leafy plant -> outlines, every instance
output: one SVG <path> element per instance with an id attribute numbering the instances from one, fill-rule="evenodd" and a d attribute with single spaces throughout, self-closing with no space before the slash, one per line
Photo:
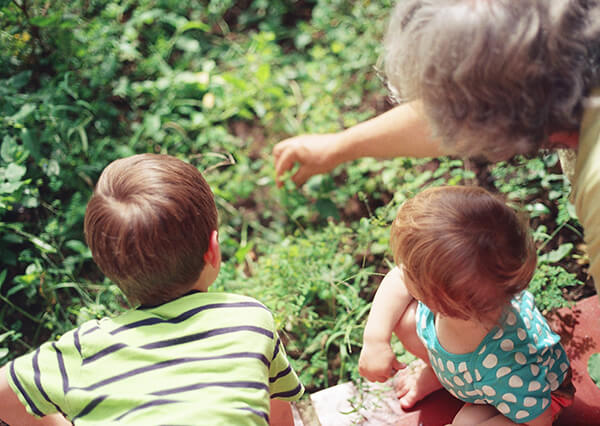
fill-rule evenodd
<path id="1" fill-rule="evenodd" d="M 355 260 L 354 253 L 361 252 L 351 228 L 331 222 L 319 232 L 309 231 L 286 237 L 277 245 L 265 246 L 256 262 L 249 262 L 241 267 L 231 260 L 224 267 L 215 289 L 249 294 L 264 302 L 275 314 L 276 322 L 285 335 L 286 348 L 293 358 L 302 379 L 313 389 L 328 385 L 332 382 L 355 375 L 357 348 L 361 345 L 362 328 L 369 306 L 362 293 L 372 273 L 372 267 L 360 268 Z"/>
<path id="2" fill-rule="evenodd" d="M 588 369 L 590 376 L 596 385 L 600 388 L 600 353 L 596 353 L 591 355 L 588 361 Z"/>
<path id="3" fill-rule="evenodd" d="M 362 159 L 324 176 L 314 176 L 303 188 L 275 188 L 271 148 L 279 139 L 304 132 L 332 132 L 354 125 L 388 108 L 385 89 L 373 69 L 381 52 L 382 31 L 393 2 L 386 0 L 274 0 L 222 1 L 128 0 L 119 2 L 108 0 L 0 0 L 0 99 L 0 362 L 4 362 L 87 320 L 120 312 L 129 307 L 118 288 L 98 272 L 83 241 L 82 224 L 86 203 L 102 169 L 115 158 L 144 152 L 171 153 L 202 169 L 213 190 L 220 215 L 220 239 L 225 261 L 215 289 L 244 292 L 261 299 L 273 310 L 295 364 L 310 390 L 357 378 L 356 362 L 366 315 L 380 277 L 389 270 L 389 226 L 402 202 L 429 185 L 477 184 L 475 174 L 458 159 Z M 531 286 L 541 307 L 546 310 L 565 305 L 564 292 L 580 282 L 565 268 L 572 257 L 586 258 L 580 249 L 580 228 L 568 198 L 570 186 L 559 172 L 555 155 L 529 159 L 520 158 L 488 168 L 495 187 L 531 216 L 541 264 Z M 393 343 L 401 355 L 401 344 Z"/>

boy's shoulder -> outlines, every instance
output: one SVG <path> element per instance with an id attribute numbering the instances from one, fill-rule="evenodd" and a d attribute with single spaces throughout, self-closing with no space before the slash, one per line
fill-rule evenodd
<path id="1" fill-rule="evenodd" d="M 268 322 L 272 321 L 272 313 L 263 303 L 251 297 L 234 293 L 218 292 L 199 292 L 193 291 L 178 298 L 156 306 L 143 307 L 125 312 L 113 318 L 104 318 L 99 321 L 103 329 L 113 329 L 109 332 L 114 335 L 120 332 L 124 328 L 148 327 L 152 325 L 169 324 L 179 324 L 190 321 L 208 319 L 209 317 L 218 318 L 223 315 L 233 315 L 248 319 L 265 318 Z"/>
<path id="2" fill-rule="evenodd" d="M 90 356 L 110 345 L 121 345 L 125 340 L 128 345 L 147 345 L 147 340 L 156 336 L 166 339 L 178 337 L 183 330 L 202 332 L 214 327 L 237 326 L 255 326 L 274 331 L 276 326 L 272 313 L 264 304 L 251 297 L 233 293 L 215 292 L 192 292 L 160 305 L 133 309 L 112 317 L 105 317 L 95 320 L 87 321 L 64 335 L 57 344 L 76 346 L 78 351 L 83 357 Z"/>
<path id="3" fill-rule="evenodd" d="M 252 297 L 235 293 L 221 292 L 213 291 L 215 292 L 195 292 L 189 293 L 180 298 L 174 300 L 163 305 L 167 309 L 181 310 L 196 309 L 212 309 L 238 307 L 241 308 L 259 308 L 267 312 L 271 312 L 263 303 Z"/>

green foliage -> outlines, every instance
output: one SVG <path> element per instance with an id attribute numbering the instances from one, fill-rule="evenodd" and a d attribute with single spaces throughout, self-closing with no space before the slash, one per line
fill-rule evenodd
<path id="1" fill-rule="evenodd" d="M 547 312 L 553 309 L 569 306 L 568 302 L 563 297 L 564 288 L 573 286 L 582 283 L 576 279 L 575 274 L 570 273 L 560 266 L 551 265 L 544 263 L 539 263 L 528 290 L 534 294 L 537 307 L 543 312 Z"/>
<path id="2" fill-rule="evenodd" d="M 357 376 L 356 364 L 366 315 L 381 275 L 389 270 L 389 226 L 400 203 L 430 185 L 477 183 L 475 174 L 456 159 L 364 159 L 335 170 L 330 176 L 313 176 L 303 188 L 276 189 L 271 148 L 281 138 L 304 132 L 333 132 L 365 120 L 386 108 L 386 92 L 373 69 L 381 52 L 382 30 L 393 2 L 386 0 L 254 0 L 242 1 L 108 0 L 0 1 L 0 100 L 0 363 L 65 332 L 77 323 L 122 311 L 129 306 L 116 286 L 103 278 L 92 261 L 81 231 L 85 206 L 101 170 L 115 158 L 143 152 L 167 153 L 183 158 L 203 170 L 215 194 L 220 216 L 220 240 L 225 261 L 215 289 L 245 293 L 259 298 L 272 309 L 288 349 L 304 382 L 312 390 Z M 568 198 L 569 186 L 556 169 L 555 155 L 500 164 L 490 169 L 496 187 L 531 217 L 541 265 L 530 287 L 544 310 L 564 305 L 563 290 L 580 282 L 565 267 L 565 259 L 580 254 L 574 242 L 562 240 L 563 233 L 580 231 Z"/>
<path id="3" fill-rule="evenodd" d="M 349 227 L 331 222 L 317 232 L 309 231 L 288 236 L 277 244 L 263 246 L 258 261 L 240 265 L 235 259 L 225 264 L 214 289 L 249 294 L 264 302 L 275 314 L 276 323 L 283 333 L 286 349 L 293 358 L 302 380 L 313 390 L 356 375 L 355 367 L 362 336 L 362 324 L 366 318 L 369 306 L 362 294 L 373 271 L 373 267 L 361 267 L 356 258 L 357 253 L 366 252 L 366 248 Z"/>
<path id="4" fill-rule="evenodd" d="M 533 159 L 517 158 L 508 163 L 500 163 L 494 166 L 491 173 L 496 186 L 516 208 L 525 211 L 531 219 L 531 223 L 534 227 L 533 236 L 538 248 L 538 266 L 528 289 L 534 294 L 538 309 L 546 311 L 570 305 L 564 297 L 566 289 L 584 284 L 575 274 L 566 269 L 569 260 L 576 256 L 574 244 L 570 242 L 560 242 L 559 235 L 566 232 L 573 233 L 581 240 L 580 228 L 573 206 L 568 199 L 571 189 L 568 179 L 557 170 L 558 162 L 557 153 L 551 153 Z"/>

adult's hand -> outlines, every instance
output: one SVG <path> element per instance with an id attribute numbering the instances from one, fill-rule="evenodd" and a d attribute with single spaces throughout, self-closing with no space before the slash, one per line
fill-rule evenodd
<path id="1" fill-rule="evenodd" d="M 299 168 L 290 179 L 297 185 L 301 185 L 307 181 L 313 175 L 330 172 L 334 168 L 340 163 L 336 158 L 336 150 L 337 146 L 341 141 L 340 134 L 334 133 L 328 134 L 309 134 L 293 137 L 285 140 L 279 143 L 274 147 L 273 152 L 275 160 L 276 180 L 279 187 L 283 185 L 282 179 L 284 174 L 292 169 L 296 163 L 299 163 Z"/>
<path id="2" fill-rule="evenodd" d="M 274 147 L 273 152 L 275 160 L 277 186 L 282 186 L 282 176 L 294 167 L 295 162 L 301 165 L 291 179 L 297 185 L 301 185 L 310 177 L 316 174 L 329 172 L 338 165 L 364 157 L 372 157 L 384 159 L 398 157 L 434 157 L 448 154 L 441 151 L 439 143 L 432 139 L 428 124 L 422 116 L 420 102 L 414 101 L 396 107 L 378 116 L 337 133 L 301 135 L 284 140 Z"/>

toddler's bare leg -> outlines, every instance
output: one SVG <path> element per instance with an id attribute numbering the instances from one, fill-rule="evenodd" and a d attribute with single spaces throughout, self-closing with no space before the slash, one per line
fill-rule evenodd
<path id="1" fill-rule="evenodd" d="M 470 425 L 479 424 L 489 420 L 494 419 L 494 425 L 514 425 L 514 423 L 500 413 L 491 405 L 479 405 L 466 403 L 459 411 L 454 418 L 452 425 L 460 426 L 463 425 Z"/>
<path id="2" fill-rule="evenodd" d="M 406 409 L 411 407 L 426 396 L 442 387 L 429 364 L 428 357 L 426 349 L 420 340 L 416 332 L 416 311 L 417 303 L 414 299 L 406 309 L 400 320 L 393 331 L 402 343 L 405 349 L 420 359 L 413 362 L 405 369 L 399 371 L 394 378 L 394 386 L 396 394 L 400 400 L 401 407 Z"/>

